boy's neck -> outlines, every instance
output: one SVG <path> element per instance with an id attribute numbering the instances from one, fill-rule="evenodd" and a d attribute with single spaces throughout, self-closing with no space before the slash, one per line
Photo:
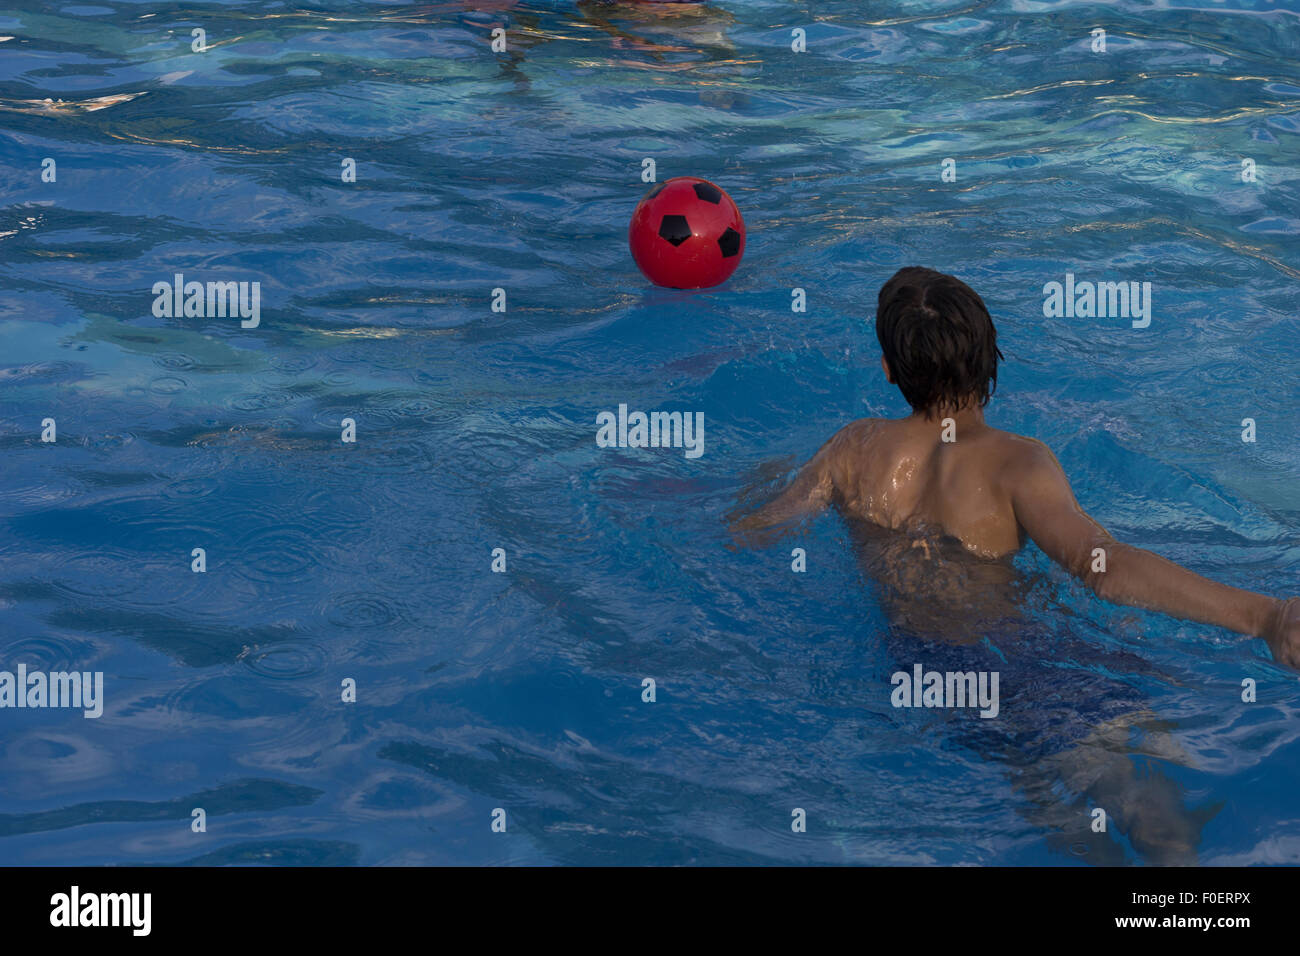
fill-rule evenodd
<path id="1" fill-rule="evenodd" d="M 959 408 L 948 407 L 933 407 L 927 410 L 914 411 L 908 420 L 933 423 L 948 418 L 952 418 L 959 430 L 975 426 L 985 425 L 983 409 L 979 404 L 972 402 L 964 405 Z"/>

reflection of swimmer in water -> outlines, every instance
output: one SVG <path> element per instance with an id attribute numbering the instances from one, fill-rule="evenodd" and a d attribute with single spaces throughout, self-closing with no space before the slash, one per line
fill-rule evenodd
<path id="1" fill-rule="evenodd" d="M 520 67 L 534 48 L 558 41 L 579 41 L 591 49 L 584 57 L 604 56 L 619 50 L 625 55 L 610 64 L 622 69 L 634 68 L 665 72 L 685 72 L 698 68 L 703 61 L 712 66 L 728 62 L 735 49 L 727 32 L 736 20 L 732 14 L 702 2 L 650 2 L 646 0 L 579 0 L 559 18 L 533 7 L 517 8 L 515 0 L 496 0 L 490 5 L 478 4 L 469 12 L 462 4 L 434 3 L 403 9 L 393 17 L 403 22 L 430 22 L 450 12 L 460 13 L 466 24 L 487 32 L 497 27 L 508 28 L 510 39 L 502 63 L 508 69 Z M 605 35 L 598 45 L 589 42 L 597 33 Z"/>
<path id="2" fill-rule="evenodd" d="M 1264 638 L 1280 663 L 1300 667 L 1300 599 L 1280 600 L 1209 581 L 1153 554 L 1116 541 L 1080 509 L 1054 456 L 1042 443 L 987 427 L 981 411 L 995 388 L 999 353 L 992 321 L 979 296 L 957 278 L 911 267 L 896 274 L 880 292 L 877 322 L 884 372 L 915 409 L 908 419 L 854 421 L 830 439 L 777 499 L 732 523 L 736 532 L 748 540 L 834 505 L 847 521 L 865 572 L 876 586 L 892 626 L 887 646 L 898 662 L 924 660 L 927 667 L 949 672 L 1000 671 L 1003 721 L 956 720 L 958 738 L 1006 761 L 1035 821 L 1054 830 L 1053 843 L 1085 847 L 1092 861 L 1117 862 L 1118 846 L 1090 829 L 1089 806 L 1103 808 L 1142 857 L 1156 863 L 1195 863 L 1201 828 L 1211 812 L 1184 807 L 1181 786 L 1162 773 L 1137 774 L 1129 738 L 1142 734 L 1141 754 L 1181 764 L 1187 759 L 1133 687 L 1104 674 L 1128 674 L 1151 669 L 1133 655 L 1101 662 L 1094 647 L 1062 655 L 1102 666 L 1043 668 L 1040 654 L 1045 628 L 1026 621 L 1022 609 L 1027 584 L 1009 562 L 1028 538 L 1105 600 L 1152 609 Z M 1050 635 L 1059 652 L 1079 638 Z"/>
<path id="3" fill-rule="evenodd" d="M 880 292 L 877 321 L 884 373 L 915 409 L 904 420 L 864 419 L 846 425 L 823 446 L 781 496 L 733 525 L 743 533 L 785 524 L 833 504 L 847 517 L 881 527 L 939 534 L 955 539 L 974 555 L 991 560 L 1013 554 L 1028 538 L 1105 600 L 1154 610 L 1265 639 L 1279 662 L 1300 669 L 1300 597 L 1284 601 L 1210 581 L 1152 553 L 1117 541 L 1079 508 L 1059 463 L 1043 443 L 986 426 L 982 410 L 995 388 L 999 353 L 991 319 L 980 297 L 960 280 L 927 269 L 905 268 L 888 281 Z"/>

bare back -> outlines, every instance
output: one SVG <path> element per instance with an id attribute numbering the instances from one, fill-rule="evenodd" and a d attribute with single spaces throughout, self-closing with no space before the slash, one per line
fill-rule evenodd
<path id="1" fill-rule="evenodd" d="M 936 532 L 955 538 L 970 552 L 990 559 L 1018 551 L 1024 539 L 1012 502 L 1015 463 L 1023 457 L 1026 439 L 992 428 L 980 422 L 963 423 L 915 416 L 899 420 L 865 419 L 851 423 L 834 436 L 824 449 L 835 505 L 847 516 L 886 528 L 917 532 Z"/>
<path id="2" fill-rule="evenodd" d="M 1107 601 L 1145 608 L 1267 639 L 1278 660 L 1300 670 L 1300 596 L 1284 601 L 1211 581 L 1145 550 L 1118 542 L 1080 508 L 1059 463 L 1043 443 L 986 426 L 979 407 L 966 407 L 944 417 L 916 413 L 902 420 L 862 419 L 845 426 L 823 445 L 780 496 L 732 525 L 738 534 L 777 527 L 806 517 L 833 503 L 853 524 L 907 532 L 895 537 L 907 550 L 880 562 L 876 576 L 892 578 L 895 590 L 928 601 L 975 586 L 987 595 L 994 581 L 981 569 L 978 582 L 970 578 L 970 568 L 1012 570 L 1004 559 L 1031 539 L 1051 558 Z M 932 555 L 931 542 L 941 546 L 946 538 L 955 541 L 972 561 L 953 561 L 945 546 Z"/>

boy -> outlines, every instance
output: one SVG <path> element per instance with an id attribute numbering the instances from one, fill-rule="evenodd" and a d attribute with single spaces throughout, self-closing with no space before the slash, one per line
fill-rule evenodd
<path id="1" fill-rule="evenodd" d="M 1147 608 L 1265 639 L 1278 662 L 1300 669 L 1300 597 L 1284 601 L 1210 581 L 1154 554 L 1116 541 L 1078 506 L 1059 463 L 1043 443 L 992 428 L 984 423 L 983 409 L 995 390 L 999 352 L 992 320 L 981 298 L 961 280 L 926 268 L 908 267 L 897 272 L 879 292 L 876 328 L 886 380 L 897 385 L 914 412 L 904 419 L 864 419 L 847 424 L 818 451 L 783 494 L 734 526 L 741 531 L 768 528 L 806 517 L 832 504 L 849 517 L 887 528 L 937 531 L 960 542 L 968 552 L 987 558 L 1003 557 L 1019 549 L 1027 537 L 1105 600 Z"/>

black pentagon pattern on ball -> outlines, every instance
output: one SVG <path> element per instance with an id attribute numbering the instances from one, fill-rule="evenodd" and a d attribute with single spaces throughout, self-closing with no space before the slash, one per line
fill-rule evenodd
<path id="1" fill-rule="evenodd" d="M 681 215 L 664 215 L 659 230 L 659 235 L 674 246 L 679 246 L 692 235 L 692 231 L 685 217 Z"/>
<path id="2" fill-rule="evenodd" d="M 718 240 L 718 244 L 724 258 L 731 257 L 738 254 L 740 245 L 740 234 L 732 228 L 728 228 Z"/>
<path id="3" fill-rule="evenodd" d="M 663 191 L 663 190 L 667 184 L 666 182 L 660 183 L 652 188 L 641 201 L 645 201 L 653 198 Z"/>
<path id="4" fill-rule="evenodd" d="M 716 205 L 720 203 L 722 196 L 721 191 L 710 183 L 700 182 L 693 185 L 694 190 L 698 198 Z"/>

